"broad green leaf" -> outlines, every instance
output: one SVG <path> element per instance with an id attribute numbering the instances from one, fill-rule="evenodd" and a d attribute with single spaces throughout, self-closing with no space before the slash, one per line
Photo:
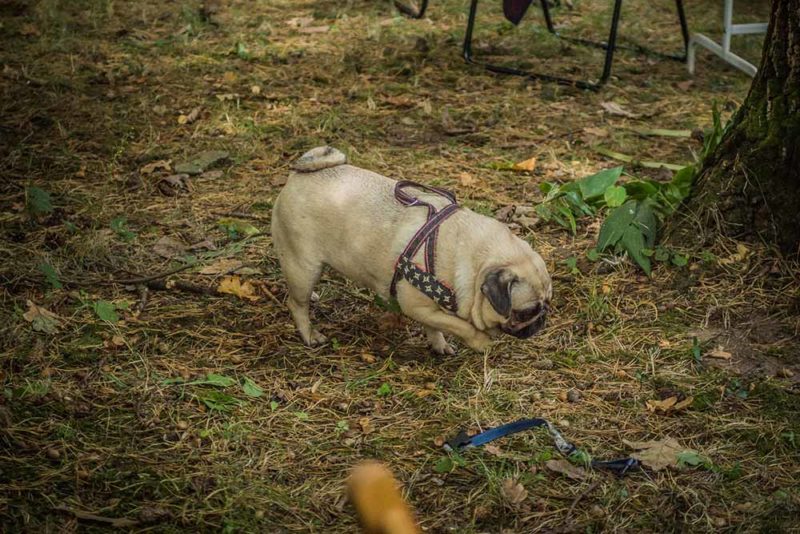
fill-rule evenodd
<path id="1" fill-rule="evenodd" d="M 455 465 L 451 458 L 446 456 L 443 456 L 435 463 L 434 468 L 435 472 L 441 474 L 450 473 L 454 469 Z"/>
<path id="2" fill-rule="evenodd" d="M 651 201 L 640 202 L 636 214 L 633 223 L 638 229 L 644 237 L 645 248 L 653 248 L 655 244 L 658 222 L 654 211 L 652 207 L 654 203 Z"/>
<path id="3" fill-rule="evenodd" d="M 677 187 L 684 199 L 689 194 L 694 181 L 696 170 L 694 166 L 690 165 L 676 172 L 671 181 L 674 186 Z"/>
<path id="4" fill-rule="evenodd" d="M 273 401 L 270 402 L 270 410 L 273 411 L 277 410 L 278 406 L 279 408 L 279 404 L 278 402 L 273 400 Z"/>
<path id="5" fill-rule="evenodd" d="M 556 205 L 556 209 L 559 215 L 563 217 L 563 221 L 567 222 L 560 222 L 563 226 L 568 227 L 573 234 L 577 233 L 576 232 L 576 221 L 574 216 L 569 206 L 562 202 L 558 202 Z"/>
<path id="6" fill-rule="evenodd" d="M 30 186 L 26 188 L 26 206 L 30 214 L 37 216 L 45 215 L 51 213 L 53 209 L 50 193 L 34 186 Z"/>
<path id="7" fill-rule="evenodd" d="M 623 167 L 619 166 L 611 169 L 606 169 L 588 177 L 584 178 L 578 182 L 582 196 L 586 200 L 601 196 L 605 193 L 606 189 L 614 185 L 621 175 Z"/>
<path id="8" fill-rule="evenodd" d="M 578 192 L 572 191 L 565 193 L 564 198 L 568 207 L 570 208 L 573 213 L 579 216 L 586 215 L 594 215 L 595 210 L 582 199 Z"/>
<path id="9" fill-rule="evenodd" d="M 209 385 L 221 387 L 228 387 L 236 383 L 235 379 L 223 375 L 215 374 L 208 374 L 205 378 L 186 383 L 185 385 Z"/>
<path id="10" fill-rule="evenodd" d="M 605 191 L 604 195 L 604 199 L 608 207 L 617 207 L 622 205 L 625 201 L 627 197 L 627 193 L 624 187 L 615 185 L 610 187 Z"/>
<path id="11" fill-rule="evenodd" d="M 678 254 L 674 254 L 672 257 L 672 262 L 675 266 L 682 267 L 687 265 L 688 263 L 688 258 L 685 256 Z"/>
<path id="12" fill-rule="evenodd" d="M 631 225 L 624 232 L 620 242 L 633 260 L 649 275 L 651 271 L 651 266 L 649 258 L 645 256 L 642 252 L 645 247 L 645 240 L 643 235 L 639 229 L 635 226 Z"/>
<path id="13" fill-rule="evenodd" d="M 669 260 L 670 254 L 669 250 L 668 250 L 663 247 L 657 247 L 654 255 L 654 259 L 661 262 L 665 262 Z"/>
<path id="14" fill-rule="evenodd" d="M 696 452 L 691 450 L 687 450 L 682 452 L 677 455 L 677 463 L 678 467 L 690 466 L 694 467 L 702 465 L 706 463 L 706 460 L 700 455 Z"/>
<path id="15" fill-rule="evenodd" d="M 210 409 L 225 412 L 229 411 L 234 407 L 241 406 L 243 401 L 219 390 L 209 390 L 204 392 L 196 397 L 199 399 Z"/>
<path id="16" fill-rule="evenodd" d="M 244 392 L 247 396 L 254 397 L 260 397 L 264 394 L 262 388 L 257 385 L 253 380 L 248 377 L 245 377 L 242 387 Z"/>
<path id="17" fill-rule="evenodd" d="M 623 186 L 625 189 L 628 197 L 638 200 L 643 200 L 646 198 L 656 197 L 659 192 L 659 184 L 656 182 L 637 180 L 626 182 Z"/>
<path id="18" fill-rule="evenodd" d="M 260 230 L 251 224 L 245 221 L 234 219 L 229 219 L 220 219 L 217 224 L 232 238 L 247 237 L 259 233 Z"/>
<path id="19" fill-rule="evenodd" d="M 403 313 L 398 302 L 395 298 L 391 297 L 387 300 L 380 296 L 381 295 L 376 294 L 374 298 L 374 303 L 382 309 L 395 313 Z"/>
<path id="20" fill-rule="evenodd" d="M 115 305 L 111 302 L 103 300 L 99 300 L 94 303 L 93 306 L 94 311 L 101 320 L 115 323 L 119 321 L 119 317 L 116 311 Z"/>
<path id="21" fill-rule="evenodd" d="M 40 271 L 44 274 L 46 280 L 50 286 L 54 289 L 60 289 L 63 287 L 54 268 L 50 264 L 46 263 L 42 263 L 39 267 Z"/>
<path id="22" fill-rule="evenodd" d="M 634 218 L 638 207 L 638 202 L 634 200 L 630 200 L 621 206 L 616 208 L 609 213 L 601 227 L 598 238 L 597 250 L 601 252 L 610 246 L 615 245 L 620 240 Z"/>

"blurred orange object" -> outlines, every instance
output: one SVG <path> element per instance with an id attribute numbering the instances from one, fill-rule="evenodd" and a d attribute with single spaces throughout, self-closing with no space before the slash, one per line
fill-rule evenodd
<path id="1" fill-rule="evenodd" d="M 354 469 L 348 480 L 348 489 L 350 497 L 358 513 L 360 523 L 365 534 L 420 534 L 419 530 L 409 507 L 400 494 L 397 483 L 391 472 L 383 464 L 373 461 L 368 461 L 360 464 Z"/>

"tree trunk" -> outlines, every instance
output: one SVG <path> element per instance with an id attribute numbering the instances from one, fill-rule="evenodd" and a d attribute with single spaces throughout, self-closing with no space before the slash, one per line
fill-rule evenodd
<path id="1" fill-rule="evenodd" d="M 714 152 L 705 161 L 687 205 L 691 212 L 698 216 L 704 228 L 734 237 L 758 236 L 790 255 L 798 255 L 800 251 L 800 0 L 773 0 L 769 25 L 765 40 L 761 64 L 744 103 L 734 116 L 724 137 Z"/>

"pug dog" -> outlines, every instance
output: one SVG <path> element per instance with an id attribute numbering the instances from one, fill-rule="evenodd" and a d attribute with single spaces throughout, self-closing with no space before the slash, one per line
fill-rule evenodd
<path id="1" fill-rule="evenodd" d="M 427 220 L 428 212 L 420 207 L 402 205 L 395 196 L 395 180 L 348 164 L 343 153 L 330 147 L 318 147 L 304 154 L 293 166 L 293 170 L 273 206 L 271 231 L 273 243 L 288 287 L 287 304 L 302 339 L 309 347 L 325 343 L 327 338 L 312 326 L 309 315 L 309 306 L 313 290 L 325 265 L 387 300 L 392 297 L 390 289 L 399 258 L 409 241 Z M 552 283 L 542 257 L 501 222 L 461 207 L 439 226 L 435 249 L 435 278 L 450 288 L 457 302 L 457 310 L 446 310 L 402 277 L 396 285 L 395 298 L 404 315 L 422 324 L 433 352 L 454 355 L 454 348 L 445 340 L 444 333 L 455 335 L 474 351 L 483 352 L 489 347 L 492 337 L 504 333 L 519 338 L 529 338 L 544 326 L 552 295 Z M 445 196 L 413 188 L 409 194 L 440 209 L 449 203 Z M 413 260 L 420 264 L 424 253 L 421 249 Z"/>

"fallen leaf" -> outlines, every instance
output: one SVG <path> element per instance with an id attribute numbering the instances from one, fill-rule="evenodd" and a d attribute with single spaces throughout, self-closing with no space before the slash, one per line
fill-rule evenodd
<path id="1" fill-rule="evenodd" d="M 257 295 L 256 296 L 254 286 L 248 281 L 242 282 L 238 276 L 226 276 L 221 281 L 217 289 L 221 293 L 231 294 L 244 299 L 252 301 L 256 301 L 261 298 Z"/>
<path id="2" fill-rule="evenodd" d="M 359 356 L 362 362 L 370 364 L 375 363 L 376 359 L 375 356 L 369 353 L 363 353 Z"/>
<path id="3" fill-rule="evenodd" d="M 706 356 L 711 358 L 722 359 L 728 360 L 732 358 L 732 354 L 729 352 L 724 350 L 722 345 L 718 345 L 716 348 L 706 353 Z"/>
<path id="4" fill-rule="evenodd" d="M 693 396 L 688 396 L 683 400 L 675 404 L 673 408 L 675 411 L 679 411 L 690 406 L 693 402 L 694 400 Z"/>
<path id="5" fill-rule="evenodd" d="M 499 446 L 495 445 L 488 444 L 483 447 L 485 451 L 495 456 L 499 457 L 503 454 Z"/>
<path id="6" fill-rule="evenodd" d="M 632 458 L 636 459 L 656 471 L 662 470 L 668 467 L 678 467 L 678 456 L 687 452 L 697 452 L 690 449 L 683 448 L 673 437 L 658 441 L 638 442 L 633 442 L 626 440 L 622 441 L 627 445 L 637 451 L 631 454 Z"/>
<path id="7" fill-rule="evenodd" d="M 158 169 L 162 169 L 166 171 L 171 171 L 171 160 L 159 160 L 147 164 L 141 167 L 139 171 L 141 175 L 147 175 L 151 174 Z"/>
<path id="8" fill-rule="evenodd" d="M 226 71 L 223 75 L 222 82 L 228 84 L 232 84 L 236 82 L 237 78 L 237 74 L 231 71 Z"/>
<path id="9" fill-rule="evenodd" d="M 188 174 L 174 174 L 160 179 L 157 184 L 159 191 L 166 196 L 175 196 L 183 192 L 191 192 L 191 187 Z"/>
<path id="10" fill-rule="evenodd" d="M 157 241 L 153 247 L 153 251 L 160 256 L 168 259 L 183 255 L 186 251 L 186 246 L 178 240 L 172 237 L 164 236 Z"/>
<path id="11" fill-rule="evenodd" d="M 307 27 L 299 28 L 298 31 L 299 33 L 308 34 L 313 34 L 326 33 L 331 28 L 328 26 L 316 26 L 312 27 Z"/>
<path id="12" fill-rule="evenodd" d="M 193 109 L 188 115 L 180 114 L 177 121 L 180 125 L 186 124 L 190 124 L 197 120 L 201 112 L 202 108 L 198 106 Z"/>
<path id="13" fill-rule="evenodd" d="M 468 173 L 463 172 L 458 175 L 459 183 L 463 186 L 469 186 L 474 185 L 476 181 L 474 177 Z"/>
<path id="14" fill-rule="evenodd" d="M 375 431 L 369 418 L 367 417 L 362 417 L 358 421 L 362 431 L 365 434 L 369 434 Z"/>
<path id="15" fill-rule="evenodd" d="M 195 154 L 188 161 L 175 165 L 175 173 L 194 175 L 200 174 L 213 165 L 230 157 L 228 151 L 211 150 Z"/>
<path id="16" fill-rule="evenodd" d="M 666 413 L 676 405 L 677 401 L 677 396 L 672 396 L 663 400 L 653 400 L 651 399 L 646 401 L 646 405 L 649 411 L 654 412 L 658 410 Z"/>
<path id="17" fill-rule="evenodd" d="M 256 96 L 261 94 L 262 89 L 261 88 L 259 85 L 252 85 L 250 89 L 251 90 L 251 94 L 256 95 Z"/>
<path id="18" fill-rule="evenodd" d="M 499 209 L 495 214 L 495 218 L 500 221 L 505 222 L 510 222 L 512 217 L 516 210 L 516 205 L 509 205 Z"/>
<path id="19" fill-rule="evenodd" d="M 204 267 L 198 273 L 207 275 L 228 274 L 232 273 L 243 266 L 243 262 L 233 259 L 221 259 L 212 264 Z"/>
<path id="20" fill-rule="evenodd" d="M 545 464 L 546 468 L 556 473 L 564 475 L 573 480 L 585 480 L 589 476 L 583 468 L 573 465 L 569 461 L 562 459 L 550 459 Z"/>
<path id="21" fill-rule="evenodd" d="M 446 441 L 445 437 L 441 435 L 439 435 L 434 438 L 433 442 L 436 447 L 440 448 L 443 446 Z"/>
<path id="22" fill-rule="evenodd" d="M 723 265 L 727 265 L 736 263 L 744 261 L 748 257 L 750 253 L 749 249 L 745 245 L 741 244 L 737 244 L 737 252 L 729 256 L 729 257 L 721 259 L 717 262 Z"/>
<path id="23" fill-rule="evenodd" d="M 515 164 L 512 167 L 513 170 L 525 172 L 532 172 L 536 168 L 537 158 L 532 156 L 531 158 Z"/>
<path id="24" fill-rule="evenodd" d="M 631 118 L 636 118 L 640 116 L 625 109 L 620 105 L 614 102 L 602 102 L 601 106 L 608 114 L 617 116 L 621 116 Z"/>
<path id="25" fill-rule="evenodd" d="M 37 37 L 41 35 L 40 31 L 33 24 L 29 23 L 24 23 L 21 27 L 19 31 L 20 35 L 27 36 L 33 36 Z"/>
<path id="26" fill-rule="evenodd" d="M 609 137 L 609 131 L 603 128 L 592 127 L 585 127 L 582 131 L 592 136 L 599 137 Z"/>
<path id="27" fill-rule="evenodd" d="M 684 80 L 686 81 L 679 82 L 675 85 L 683 91 L 687 91 L 694 85 L 694 81 L 692 80 Z"/>
<path id="28" fill-rule="evenodd" d="M 314 17 L 295 17 L 286 21 L 286 25 L 298 28 L 307 26 L 314 22 Z"/>
<path id="29" fill-rule="evenodd" d="M 60 317 L 54 313 L 42 307 L 38 306 L 28 299 L 27 301 L 28 310 L 23 314 L 23 318 L 32 324 L 33 330 L 53 334 L 57 332 L 60 324 Z"/>
<path id="30" fill-rule="evenodd" d="M 503 498 L 510 504 L 515 505 L 521 503 L 527 498 L 528 494 L 527 490 L 518 482 L 514 479 L 509 478 L 502 481 L 500 489 L 500 492 Z"/>

